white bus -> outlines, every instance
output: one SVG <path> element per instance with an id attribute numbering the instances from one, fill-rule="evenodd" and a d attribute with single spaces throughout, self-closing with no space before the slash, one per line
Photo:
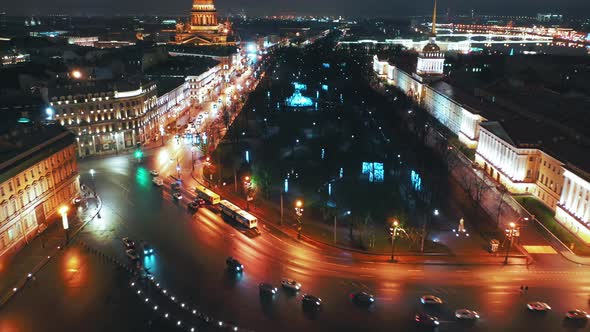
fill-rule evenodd
<path id="1" fill-rule="evenodd" d="M 203 199 L 207 202 L 213 205 L 220 203 L 220 195 L 219 195 L 203 186 L 199 185 L 195 186 L 195 191 L 198 196 Z"/>
<path id="2" fill-rule="evenodd" d="M 245 226 L 250 229 L 257 227 L 257 218 L 253 216 L 247 212 L 241 209 L 232 203 L 226 200 L 220 200 L 219 205 L 223 214 Z"/>

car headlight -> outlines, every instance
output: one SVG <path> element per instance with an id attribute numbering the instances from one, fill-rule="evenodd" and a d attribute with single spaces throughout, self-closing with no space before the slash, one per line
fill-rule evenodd
<path id="1" fill-rule="evenodd" d="M 368 299 L 372 302 L 374 302 L 374 298 L 370 298 Z"/>
<path id="2" fill-rule="evenodd" d="M 320 302 L 318 301 L 316 301 L 316 305 L 320 305 Z"/>
<path id="3" fill-rule="evenodd" d="M 425 302 L 425 301 L 422 297 L 421 302 L 423 305 Z"/>
<path id="4" fill-rule="evenodd" d="M 436 325 L 439 325 L 439 322 L 438 321 L 434 321 L 435 326 Z"/>
<path id="5" fill-rule="evenodd" d="M 145 250 L 144 249 L 144 254 L 147 254 L 149 252 Z"/>

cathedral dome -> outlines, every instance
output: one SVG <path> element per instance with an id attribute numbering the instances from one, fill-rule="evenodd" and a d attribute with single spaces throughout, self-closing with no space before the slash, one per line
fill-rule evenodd
<path id="1" fill-rule="evenodd" d="M 429 53 L 440 53 L 441 50 L 439 46 L 435 43 L 432 43 L 430 42 L 426 44 L 423 49 L 422 52 L 426 54 Z"/>

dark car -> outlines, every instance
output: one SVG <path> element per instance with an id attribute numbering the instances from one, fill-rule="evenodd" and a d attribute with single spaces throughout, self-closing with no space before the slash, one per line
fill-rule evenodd
<path id="1" fill-rule="evenodd" d="M 302 306 L 307 308 L 311 308 L 318 309 L 321 307 L 321 299 L 312 295 L 306 294 L 302 296 Z"/>
<path id="2" fill-rule="evenodd" d="M 199 206 L 204 206 L 206 203 L 207 202 L 203 199 L 199 197 L 195 197 L 194 202 L 196 204 Z"/>
<path id="3" fill-rule="evenodd" d="M 242 273 L 244 269 L 243 265 L 237 260 L 231 256 L 226 259 L 226 264 L 228 268 L 230 271 L 234 271 L 237 273 Z"/>
<path id="4" fill-rule="evenodd" d="M 414 319 L 416 323 L 420 326 L 425 327 L 433 327 L 433 328 L 437 327 L 440 323 L 438 320 L 438 318 L 424 313 L 419 313 L 415 315 Z"/>
<path id="5" fill-rule="evenodd" d="M 277 292 L 278 291 L 277 287 L 276 287 L 269 283 L 260 283 L 259 286 L 259 291 L 261 296 L 274 296 Z"/>
<path id="6" fill-rule="evenodd" d="M 198 210 L 200 206 L 198 203 L 194 202 L 190 202 L 188 205 L 188 209 L 193 212 L 199 211 Z"/>
<path id="7" fill-rule="evenodd" d="M 152 255 L 154 254 L 154 250 L 149 243 L 145 242 L 143 244 L 143 252 L 144 256 Z"/>
<path id="8" fill-rule="evenodd" d="M 134 241 L 127 237 L 125 237 L 121 239 L 126 249 L 133 249 L 135 248 L 135 244 Z"/>
<path id="9" fill-rule="evenodd" d="M 374 296 L 366 292 L 358 292 L 351 294 L 351 297 L 352 301 L 358 304 L 368 306 L 374 304 L 375 300 Z"/>

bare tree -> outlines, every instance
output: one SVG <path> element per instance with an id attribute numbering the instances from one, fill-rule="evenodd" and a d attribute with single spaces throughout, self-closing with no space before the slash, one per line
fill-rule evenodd
<path id="1" fill-rule="evenodd" d="M 490 188 L 490 187 L 487 183 L 484 178 L 480 177 L 476 174 L 475 173 L 473 178 L 472 185 L 472 190 L 473 192 L 472 197 L 476 205 L 480 203 L 482 199 L 485 194 Z"/>
<path id="2" fill-rule="evenodd" d="M 497 225 L 499 225 L 501 213 L 502 213 L 502 209 L 504 204 L 504 198 L 509 192 L 507 188 L 503 185 L 501 183 L 498 187 L 499 197 L 498 205 L 497 209 L 496 218 Z"/>

